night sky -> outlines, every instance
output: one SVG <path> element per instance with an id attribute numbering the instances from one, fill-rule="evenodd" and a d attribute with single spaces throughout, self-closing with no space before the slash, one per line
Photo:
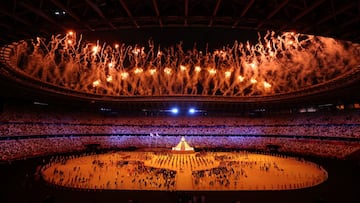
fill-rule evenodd
<path id="1" fill-rule="evenodd" d="M 256 31 L 246 31 L 237 29 L 221 28 L 195 28 L 189 27 L 187 28 L 151 28 L 131 29 L 119 31 L 93 32 L 83 33 L 83 38 L 86 40 L 100 40 L 100 45 L 104 42 L 111 43 L 125 43 L 129 45 L 133 45 L 138 44 L 147 47 L 148 40 L 152 39 L 156 45 L 160 44 L 163 47 L 167 47 L 175 45 L 181 41 L 183 42 L 184 51 L 188 50 L 193 48 L 196 43 L 196 49 L 205 51 L 206 45 L 207 43 L 210 50 L 219 49 L 227 45 L 233 45 L 234 41 L 243 42 L 249 41 L 255 43 L 257 42 L 258 34 Z M 264 31 L 261 36 L 265 36 Z"/>

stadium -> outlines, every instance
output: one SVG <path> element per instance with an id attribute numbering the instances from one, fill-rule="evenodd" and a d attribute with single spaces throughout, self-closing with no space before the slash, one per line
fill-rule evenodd
<path id="1" fill-rule="evenodd" d="M 189 203 L 238 202 L 358 202 L 360 158 L 360 51 L 359 25 L 360 1 L 327 1 L 251 0 L 247 1 L 223 0 L 179 0 L 175 1 L 155 0 L 133 1 L 127 0 L 41 1 L 20 0 L 4 2 L 0 9 L 2 33 L 0 37 L 0 154 L 1 202 L 185 202 Z"/>

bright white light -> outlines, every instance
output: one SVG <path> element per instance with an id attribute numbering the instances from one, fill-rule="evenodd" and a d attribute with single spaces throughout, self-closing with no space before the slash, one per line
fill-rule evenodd
<path id="1" fill-rule="evenodd" d="M 194 108 L 190 108 L 188 112 L 191 114 L 194 114 L 195 113 L 195 109 Z"/>
<path id="2" fill-rule="evenodd" d="M 228 78 L 232 77 L 231 76 L 231 71 L 226 71 L 225 73 L 225 77 Z"/>
<path id="3" fill-rule="evenodd" d="M 64 11 L 54 11 L 54 15 L 61 16 L 59 15 L 64 15 L 67 13 Z"/>
<path id="4" fill-rule="evenodd" d="M 151 75 L 154 75 L 156 73 L 156 69 L 150 69 L 149 71 Z"/>
<path id="5" fill-rule="evenodd" d="M 96 87 L 100 85 L 101 81 L 99 80 L 95 80 L 93 83 L 93 87 Z"/>
<path id="6" fill-rule="evenodd" d="M 216 74 L 216 69 L 210 69 L 207 71 L 211 74 L 209 75 L 212 75 Z"/>
<path id="7" fill-rule="evenodd" d="M 121 77 L 123 80 L 128 78 L 129 74 L 127 72 L 123 72 L 119 75 L 121 75 Z"/>
<path id="8" fill-rule="evenodd" d="M 111 82 L 112 80 L 112 76 L 107 76 L 106 80 L 108 81 L 106 82 Z"/>
<path id="9" fill-rule="evenodd" d="M 136 68 L 134 71 L 135 74 L 138 74 L 143 72 L 143 69 L 141 68 Z"/>
<path id="10" fill-rule="evenodd" d="M 271 86 L 271 84 L 265 81 L 263 82 L 264 88 L 270 88 Z"/>
<path id="11" fill-rule="evenodd" d="M 137 54 L 142 53 L 142 50 L 139 48 L 137 48 L 133 50 L 132 53 L 134 53 L 135 55 L 139 55 Z"/>
<path id="12" fill-rule="evenodd" d="M 199 66 L 195 66 L 195 71 L 199 73 L 201 71 L 201 67 Z"/>
<path id="13" fill-rule="evenodd" d="M 241 82 L 243 82 L 245 78 L 244 77 L 240 75 L 239 77 L 238 75 L 238 80 Z"/>
<path id="14" fill-rule="evenodd" d="M 170 75 L 172 71 L 169 67 L 165 67 L 164 70 L 164 72 L 168 75 Z"/>
<path id="15" fill-rule="evenodd" d="M 95 46 L 92 48 L 93 54 L 94 56 L 99 50 L 100 49 L 99 46 Z"/>
<path id="16" fill-rule="evenodd" d="M 255 61 L 251 62 L 253 63 L 247 64 L 253 69 L 257 68 L 257 63 Z"/>
<path id="17" fill-rule="evenodd" d="M 171 108 L 171 112 L 174 114 L 177 114 L 178 113 L 178 109 L 177 108 L 173 108 L 172 110 Z"/>

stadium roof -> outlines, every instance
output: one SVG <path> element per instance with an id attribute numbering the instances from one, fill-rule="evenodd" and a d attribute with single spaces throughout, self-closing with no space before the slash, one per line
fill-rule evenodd
<path id="1" fill-rule="evenodd" d="M 41 0 L 11 0 L 2 2 L 0 10 L 0 26 L 3 30 L 0 39 L 2 43 L 42 35 L 49 35 L 61 32 L 65 32 L 71 29 L 75 30 L 79 33 L 90 33 L 102 31 L 125 32 L 130 29 L 140 30 L 146 28 L 180 28 L 184 29 L 195 28 L 219 28 L 232 30 L 249 31 L 264 31 L 268 30 L 283 31 L 295 31 L 300 33 L 326 36 L 360 43 L 360 0 L 301 0 L 297 1 L 285 0 L 250 0 L 246 1 L 232 0 L 113 0 L 51 0 L 47 1 Z"/>

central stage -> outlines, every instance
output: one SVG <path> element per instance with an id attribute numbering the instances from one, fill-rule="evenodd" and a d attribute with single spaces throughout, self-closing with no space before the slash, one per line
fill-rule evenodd
<path id="1" fill-rule="evenodd" d="M 310 162 L 291 157 L 275 156 L 243 152 L 198 152 L 182 154 L 167 152 L 152 151 L 144 152 L 122 152 L 88 155 L 75 158 L 56 158 L 42 169 L 43 178 L 48 182 L 59 186 L 83 189 L 122 190 L 148 190 L 171 191 L 228 191 L 251 190 L 291 190 L 315 186 L 323 182 L 327 179 L 327 172 L 320 166 Z"/>

